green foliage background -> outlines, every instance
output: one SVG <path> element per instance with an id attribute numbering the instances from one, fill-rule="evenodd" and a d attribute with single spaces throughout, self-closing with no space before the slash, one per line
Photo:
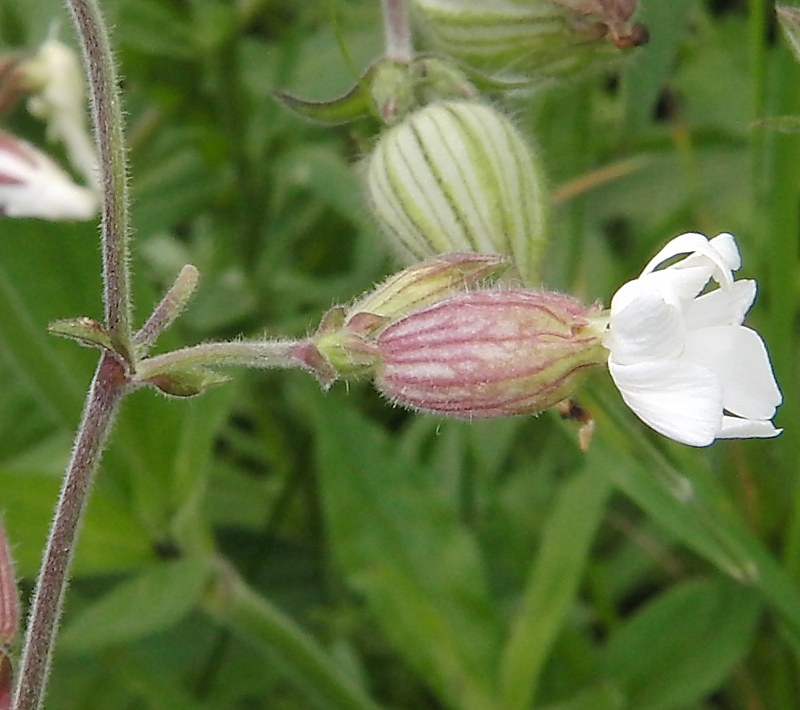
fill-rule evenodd
<path id="1" fill-rule="evenodd" d="M 730 441 L 697 451 L 660 439 L 628 413 L 604 375 L 592 382 L 584 402 L 598 421 L 590 452 L 579 452 L 575 428 L 553 416 L 468 424 L 391 410 L 364 384 L 323 393 L 304 373 L 238 373 L 232 384 L 190 401 L 170 401 L 144 390 L 126 400 L 85 521 L 47 708 L 334 708 L 380 706 L 400 708 L 547 708 L 551 710 L 786 709 L 800 705 L 800 518 L 797 337 L 800 141 L 757 122 L 765 117 L 800 113 L 800 68 L 783 45 L 766 2 L 641 1 L 653 39 L 620 68 L 507 100 L 519 126 L 533 135 L 556 190 L 610 166 L 613 172 L 558 204 L 546 272 L 547 286 L 606 301 L 668 239 L 684 231 L 737 233 L 747 277 L 759 279 L 760 294 L 749 320 L 767 339 L 785 400 L 776 422 L 787 431 L 775 441 Z M 397 266 L 368 215 L 358 168 L 379 128 L 369 120 L 333 130 L 291 116 L 270 95 L 278 87 L 319 99 L 339 94 L 353 83 L 353 67 L 341 58 L 327 3 L 274 0 L 104 0 L 124 76 L 132 175 L 137 305 L 142 319 L 185 262 L 201 270 L 201 292 L 162 347 L 249 334 L 303 335 L 333 303 L 346 302 Z M 23 594 L 29 594 L 96 354 L 45 334 L 49 321 L 81 315 L 101 317 L 98 248 L 94 226 L 2 220 L 0 235 L 0 509 L 14 547 Z M 5 48 L 35 47 L 60 17 L 62 39 L 72 34 L 56 0 L 0 0 L 0 41 Z M 356 68 L 381 52 L 382 30 L 377 1 L 341 0 L 332 4 Z M 41 144 L 43 130 L 19 110 L 5 117 L 5 126 Z M 235 567 L 241 594 L 234 605 L 219 584 Z"/>

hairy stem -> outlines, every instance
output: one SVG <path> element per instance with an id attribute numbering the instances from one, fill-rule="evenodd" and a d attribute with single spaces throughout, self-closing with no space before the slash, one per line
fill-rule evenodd
<path id="1" fill-rule="evenodd" d="M 103 291 L 106 327 L 114 337 L 124 357 L 133 358 L 131 343 L 131 311 L 128 243 L 130 234 L 128 208 L 127 159 L 124 139 L 122 110 L 116 67 L 107 29 L 96 0 L 66 0 L 79 36 L 87 69 L 94 131 L 99 157 L 100 183 L 103 195 L 103 210 L 101 228 L 101 240 L 103 267 Z"/>
<path id="2" fill-rule="evenodd" d="M 205 343 L 158 355 L 142 360 L 138 375 L 142 380 L 154 375 L 183 368 L 202 366 L 210 367 L 231 366 L 241 366 L 260 369 L 283 368 L 298 368 L 302 365 L 292 354 L 299 342 L 291 340 L 258 341 L 239 340 L 239 341 Z"/>
<path id="3" fill-rule="evenodd" d="M 402 62 L 409 62 L 413 57 L 412 39 L 406 0 L 382 0 L 385 34 L 386 58 Z"/>
<path id="4" fill-rule="evenodd" d="M 88 393 L 81 422 L 61 490 L 32 604 L 19 671 L 19 680 L 15 695 L 14 710 L 36 710 L 42 705 L 53 646 L 57 632 L 81 519 L 87 503 L 92 481 L 114 420 L 119 401 L 125 390 L 126 381 L 124 368 L 114 355 L 104 354 L 101 359 Z"/>

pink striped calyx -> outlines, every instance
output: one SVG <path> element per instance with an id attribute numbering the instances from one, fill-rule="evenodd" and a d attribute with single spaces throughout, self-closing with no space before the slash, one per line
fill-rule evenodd
<path id="1" fill-rule="evenodd" d="M 536 413 L 555 405 L 572 395 L 587 371 L 606 362 L 608 354 L 601 341 L 603 322 L 598 306 L 587 308 L 571 297 L 561 294 L 527 290 L 502 290 L 494 289 L 460 294 L 410 314 L 383 329 L 377 339 L 378 363 L 374 380 L 377 389 L 393 403 L 417 410 L 462 418 L 490 418 Z"/>

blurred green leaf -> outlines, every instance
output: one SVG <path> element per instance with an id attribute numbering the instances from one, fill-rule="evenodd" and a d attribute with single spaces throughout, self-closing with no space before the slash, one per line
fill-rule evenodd
<path id="1" fill-rule="evenodd" d="M 82 653 L 128 643 L 170 627 L 182 619 L 197 605 L 211 573 L 209 559 L 191 557 L 172 562 L 163 562 L 143 570 L 121 582 L 109 592 L 98 599 L 69 621 L 61 635 L 59 645 L 65 651 Z"/>
<path id="2" fill-rule="evenodd" d="M 529 708 L 536 695 L 538 680 L 553 643 L 574 603 L 579 584 L 586 571 L 590 550 L 605 512 L 612 488 L 596 471 L 590 468 L 564 485 L 544 527 L 538 555 L 530 571 L 530 575 L 520 608 L 512 622 L 510 637 L 504 653 L 501 671 L 501 680 L 503 688 L 503 708 Z"/>
<path id="3" fill-rule="evenodd" d="M 327 400 L 318 402 L 313 415 L 318 438 L 317 453 L 323 504 L 334 554 L 353 585 L 366 597 L 375 616 L 410 664 L 456 708 L 491 707 L 495 694 L 493 681 L 499 648 L 499 623 L 488 591 L 478 546 L 428 471 L 404 458 L 379 430 L 351 409 Z"/>
<path id="4" fill-rule="evenodd" d="M 705 697 L 718 686 L 745 655 L 752 640 L 761 607 L 757 594 L 743 586 L 720 579 L 681 582 L 651 602 L 614 635 L 606 647 L 603 657 L 603 671 L 624 689 L 627 705 L 638 710 L 667 710 L 687 707 Z"/>
<path id="5" fill-rule="evenodd" d="M 40 563 L 47 531 L 57 499 L 64 464 L 63 457 L 69 450 L 63 448 L 66 443 L 60 436 L 56 441 L 61 447 L 59 457 L 53 460 L 54 469 L 48 470 L 37 469 L 13 461 L 0 466 L 0 502 L 9 536 L 12 541 L 19 574 L 30 579 Z M 145 532 L 121 502 L 100 486 L 95 492 L 83 523 L 81 538 L 76 555 L 75 574 L 106 574 L 133 568 L 152 559 L 152 548 Z M 46 452 L 52 452 L 46 440 L 43 445 Z"/>

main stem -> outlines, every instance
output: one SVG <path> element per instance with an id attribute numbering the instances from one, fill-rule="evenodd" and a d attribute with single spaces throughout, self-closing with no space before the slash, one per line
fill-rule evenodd
<path id="1" fill-rule="evenodd" d="M 132 342 L 129 261 L 129 232 L 127 158 L 124 140 L 122 109 L 116 67 L 108 33 L 96 0 L 66 0 L 74 21 L 82 47 L 88 75 L 93 124 L 99 159 L 100 181 L 103 197 L 103 211 L 101 227 L 101 240 L 103 267 L 103 286 L 106 327 L 113 336 L 122 355 L 128 359 L 133 359 Z"/>
<path id="2" fill-rule="evenodd" d="M 108 34 L 97 0 L 66 0 L 77 30 L 87 69 L 94 133 L 99 156 L 100 184 L 103 196 L 102 208 L 101 239 L 105 324 L 114 342 L 117 354 L 103 353 L 87 396 L 81 423 L 63 483 L 37 583 L 26 632 L 13 706 L 15 710 L 39 710 L 43 701 L 54 641 L 57 633 L 79 528 L 97 468 L 121 398 L 128 385 L 128 369 L 135 366 L 132 343 L 130 284 L 128 261 L 129 232 L 127 166 L 121 105 L 116 69 Z"/>
<path id="3" fill-rule="evenodd" d="M 113 355 L 103 354 L 87 395 L 81 423 L 61 490 L 30 612 L 14 701 L 14 710 L 37 710 L 42 704 L 53 647 L 68 582 L 68 577 L 81 519 L 87 503 L 92 482 L 126 384 L 124 368 Z"/>

